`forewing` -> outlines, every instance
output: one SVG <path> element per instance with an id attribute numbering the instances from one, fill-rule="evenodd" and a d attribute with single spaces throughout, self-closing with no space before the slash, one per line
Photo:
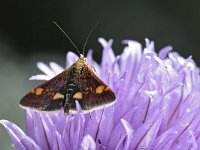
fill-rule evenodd
<path id="1" fill-rule="evenodd" d="M 21 99 L 20 104 L 22 108 L 31 108 L 43 111 L 52 111 L 60 109 L 64 106 L 63 105 L 65 98 L 65 86 L 70 74 L 70 69 L 68 69 L 64 71 L 50 80 L 39 86 L 35 88 Z"/>
<path id="2" fill-rule="evenodd" d="M 75 101 L 77 100 L 81 106 L 82 110 L 84 111 L 97 109 L 113 103 L 115 100 L 115 95 L 113 91 L 98 77 L 97 76 L 87 65 L 85 65 L 80 73 L 77 78 L 78 81 L 76 90 L 72 93 L 70 98 L 71 106 L 70 110 L 76 110 L 76 108 Z"/>

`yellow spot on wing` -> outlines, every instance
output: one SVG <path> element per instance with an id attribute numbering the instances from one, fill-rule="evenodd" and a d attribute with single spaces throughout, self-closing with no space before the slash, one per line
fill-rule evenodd
<path id="1" fill-rule="evenodd" d="M 78 92 L 74 94 L 73 97 L 75 99 L 82 99 L 82 93 L 80 92 Z"/>
<path id="2" fill-rule="evenodd" d="M 32 93 L 35 93 L 37 95 L 41 95 L 44 89 L 40 87 L 39 87 L 34 90 L 32 90 Z"/>
<path id="3" fill-rule="evenodd" d="M 64 99 L 64 95 L 58 92 L 54 95 L 53 100 L 61 99 Z"/>
<path id="4" fill-rule="evenodd" d="M 103 91 L 105 87 L 104 85 L 101 85 L 96 88 L 96 92 L 97 94 L 101 94 Z"/>

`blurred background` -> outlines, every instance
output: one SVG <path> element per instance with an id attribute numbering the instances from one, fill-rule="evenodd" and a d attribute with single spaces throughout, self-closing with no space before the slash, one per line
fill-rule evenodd
<path id="1" fill-rule="evenodd" d="M 122 1 L 91 0 L 85 1 L 80 1 L 76 0 L 72 1 L 64 0 L 55 1 L 51 0 L 30 1 L 22 0 L 16 1 L 8 0 L 6 1 L 1 1 L 0 8 L 0 119 L 6 119 L 15 123 L 25 130 L 25 112 L 18 105 L 20 98 L 40 82 L 35 81 L 29 81 L 28 78 L 32 75 L 40 73 L 35 64 L 39 61 L 47 62 L 54 61 L 64 67 L 65 65 L 65 56 L 68 50 L 76 52 L 74 48 L 67 39 L 52 22 L 55 21 L 60 25 L 73 40 L 79 49 L 81 49 L 89 32 L 97 21 L 100 21 L 99 25 L 97 26 L 88 42 L 86 49 L 94 49 L 94 57 L 99 63 L 101 55 L 102 48 L 97 41 L 98 37 L 103 37 L 107 39 L 114 38 L 113 48 L 116 54 L 120 54 L 124 46 L 120 43 L 124 39 L 134 39 L 144 44 L 145 37 L 155 41 L 157 50 L 167 45 L 172 45 L 175 51 L 178 51 L 182 56 L 187 57 L 191 54 L 199 67 L 200 61 L 199 57 L 200 51 L 199 45 L 200 41 L 200 8 L 199 10 L 200 1 L 163 1 L 158 0 Z M 0 130 L 0 150 L 6 150 L 11 149 L 11 142 L 5 129 L 1 125 Z"/>

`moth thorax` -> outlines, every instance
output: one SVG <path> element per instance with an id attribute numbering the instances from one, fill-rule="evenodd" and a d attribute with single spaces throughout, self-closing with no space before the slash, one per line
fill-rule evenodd
<path id="1" fill-rule="evenodd" d="M 77 69 L 81 68 L 82 67 L 86 64 L 87 64 L 87 59 L 84 57 L 80 57 L 77 62 L 76 65 Z"/>

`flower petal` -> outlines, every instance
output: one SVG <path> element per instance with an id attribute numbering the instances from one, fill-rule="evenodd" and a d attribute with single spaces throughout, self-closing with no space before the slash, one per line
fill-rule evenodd
<path id="1" fill-rule="evenodd" d="M 167 56 L 169 52 L 173 49 L 172 46 L 167 46 L 163 48 L 162 48 L 159 53 L 158 56 L 160 59 L 164 60 Z"/>
<path id="2" fill-rule="evenodd" d="M 49 140 L 47 139 L 52 137 L 47 137 L 48 133 L 45 130 L 44 125 L 41 119 L 40 114 L 40 113 L 33 111 L 32 112 L 33 117 L 34 121 L 33 119 L 34 135 L 34 139 L 35 137 L 34 141 L 42 148 L 40 149 L 50 149 L 50 145 L 51 141 L 47 141 Z"/>
<path id="3" fill-rule="evenodd" d="M 58 112 L 49 113 L 45 112 L 37 112 L 30 110 L 27 111 L 27 136 L 19 129 L 9 124 L 6 128 L 9 132 L 14 144 L 17 149 L 33 149 L 35 143 L 35 149 L 41 147 L 41 149 L 82 149 L 86 150 L 91 149 L 153 149 L 157 150 L 164 149 L 200 149 L 200 114 L 200 105 L 199 101 L 200 93 L 200 80 L 199 69 L 190 56 L 186 59 L 175 52 L 170 52 L 173 47 L 167 46 L 162 49 L 158 55 L 155 51 L 154 42 L 145 38 L 146 46 L 144 49 L 141 44 L 135 41 L 128 40 L 122 41 L 126 45 L 121 56 L 115 56 L 112 47 L 113 39 L 107 41 L 102 38 L 98 39 L 103 48 L 103 55 L 101 65 L 98 65 L 93 59 L 91 50 L 88 52 L 87 57 L 89 68 L 92 64 L 97 70 L 97 73 L 101 78 L 114 92 L 116 96 L 116 100 L 114 105 L 86 114 L 82 113 L 80 104 L 76 101 L 77 114 L 69 114 L 65 116 L 63 110 Z M 40 74 L 32 77 L 29 79 L 44 80 L 48 80 L 59 73 L 64 70 L 60 66 L 50 61 L 50 67 L 40 62 L 38 64 L 39 69 L 43 71 L 45 75 Z M 67 67 L 71 66 L 79 57 L 71 52 L 67 52 Z M 0 123 L 4 125 L 7 123 L 1 121 Z"/>
<path id="4" fill-rule="evenodd" d="M 8 133 L 10 136 L 14 145 L 15 149 L 20 150 L 28 150 L 26 149 L 33 150 L 41 150 L 39 146 L 32 140 L 34 139 L 32 139 L 24 134 L 24 133 L 19 127 L 12 123 L 6 120 L 0 120 L 0 124 L 1 124 L 5 127 L 8 132 Z"/>
<path id="5" fill-rule="evenodd" d="M 26 110 L 26 127 L 27 135 L 33 139 L 35 140 L 35 136 L 34 125 L 34 116 L 32 112 L 32 110 Z"/>
<path id="6" fill-rule="evenodd" d="M 102 56 L 101 67 L 101 78 L 102 76 L 105 81 L 105 75 L 109 74 L 109 72 L 111 72 L 112 65 L 115 60 L 115 56 L 113 51 L 111 47 L 112 47 L 113 40 L 111 38 L 108 42 L 104 39 L 103 38 L 99 38 L 98 40 L 103 47 L 104 48 Z M 114 73 L 114 70 L 113 71 Z"/>
<path id="7" fill-rule="evenodd" d="M 53 130 L 54 134 L 53 135 L 54 139 L 53 137 L 52 148 L 50 149 L 57 150 L 63 150 L 67 149 L 65 145 L 65 144 L 64 140 L 63 140 L 61 135 L 55 130 Z"/>
<path id="8" fill-rule="evenodd" d="M 66 56 L 66 67 L 70 67 L 73 63 L 77 61 L 79 57 L 74 53 L 72 52 L 68 52 Z"/>
<path id="9" fill-rule="evenodd" d="M 96 150 L 96 146 L 95 142 L 91 136 L 89 135 L 85 135 L 81 143 L 81 149 L 84 150 Z"/>
<path id="10" fill-rule="evenodd" d="M 126 150 L 127 149 L 128 150 L 130 146 L 132 140 L 133 134 L 133 130 L 131 126 L 126 120 L 122 119 L 121 120 L 121 121 L 126 132 L 126 136 L 123 137 L 125 138 L 121 138 L 118 143 L 116 147 L 116 149 L 121 149 Z"/>
<path id="11" fill-rule="evenodd" d="M 67 116 L 70 118 L 67 123 L 65 128 L 62 134 L 62 138 L 66 140 L 68 144 L 66 145 L 67 147 L 67 149 L 72 149 L 70 148 L 77 149 L 79 148 L 79 143 L 81 142 L 84 132 L 84 126 L 85 120 L 84 116 L 81 112 L 81 108 L 78 102 L 76 102 L 76 106 L 78 110 L 78 114 L 73 115 L 69 116 L 71 115 Z"/>
<path id="12" fill-rule="evenodd" d="M 52 78 L 46 75 L 40 74 L 39 75 L 35 75 L 30 77 L 29 80 L 47 80 L 47 81 L 51 79 Z"/>
<path id="13" fill-rule="evenodd" d="M 85 133 L 89 134 L 94 137 L 95 142 L 97 142 L 97 147 L 100 148 L 101 148 L 107 144 L 107 139 L 108 141 L 109 137 L 108 135 L 110 135 L 112 130 L 111 130 L 113 126 L 113 115 L 114 109 L 112 105 L 111 107 L 102 109 L 91 113 L 89 118 L 87 126 L 85 128 Z M 103 131 L 105 132 L 100 132 Z"/>
<path id="14" fill-rule="evenodd" d="M 148 38 L 145 38 L 146 46 L 146 48 L 144 48 L 144 53 L 150 52 L 150 53 L 155 51 L 155 49 L 154 42 L 149 40 Z"/>
<path id="15" fill-rule="evenodd" d="M 61 66 L 54 62 L 50 62 L 49 64 L 51 69 L 55 74 L 56 75 L 57 75 L 64 71 L 64 70 Z"/>
<path id="16" fill-rule="evenodd" d="M 49 67 L 49 65 L 48 67 L 45 63 L 41 62 L 38 62 L 37 65 L 38 68 L 48 76 L 51 78 L 52 78 L 56 75 L 55 74 Z"/>
<path id="17" fill-rule="evenodd" d="M 133 136 L 131 147 L 135 149 L 146 148 L 150 147 L 155 139 L 159 129 L 161 123 L 162 117 L 162 116 L 155 116 L 149 120 L 142 125 L 142 126 L 137 129 L 139 130 L 136 130 L 134 135 Z"/>
<path id="18" fill-rule="evenodd" d="M 162 149 L 166 148 L 175 149 L 182 149 L 184 148 L 189 149 L 189 147 L 196 147 L 196 140 L 193 139 L 196 138 L 197 135 L 198 137 L 197 133 L 199 134 L 200 129 L 199 127 L 200 119 L 199 110 L 197 110 L 194 112 L 189 114 L 182 119 L 176 124 L 170 128 L 162 134 L 155 140 L 154 144 L 154 148 L 157 149 Z"/>
<path id="19" fill-rule="evenodd" d="M 97 64 L 98 63 L 94 61 L 92 56 L 93 53 L 93 51 L 91 50 L 89 50 L 86 57 L 87 58 L 88 65 L 92 68 L 92 70 L 94 70 L 95 73 L 97 73 L 98 75 L 100 75 L 100 70 L 101 70 L 99 65 Z M 94 69 L 95 69 L 95 70 Z"/>
<path id="20" fill-rule="evenodd" d="M 125 83 L 124 87 L 127 88 L 124 90 L 129 90 L 131 85 L 133 85 L 135 83 L 138 73 L 139 70 L 141 66 L 139 63 L 141 61 L 142 53 L 142 48 L 141 44 L 135 41 L 127 40 L 123 41 L 124 44 L 128 44 L 127 45 L 124 49 L 122 54 L 121 55 L 119 64 L 121 72 L 121 73 L 126 71 L 127 72 L 126 77 Z M 126 93 L 128 93 L 127 91 Z"/>

